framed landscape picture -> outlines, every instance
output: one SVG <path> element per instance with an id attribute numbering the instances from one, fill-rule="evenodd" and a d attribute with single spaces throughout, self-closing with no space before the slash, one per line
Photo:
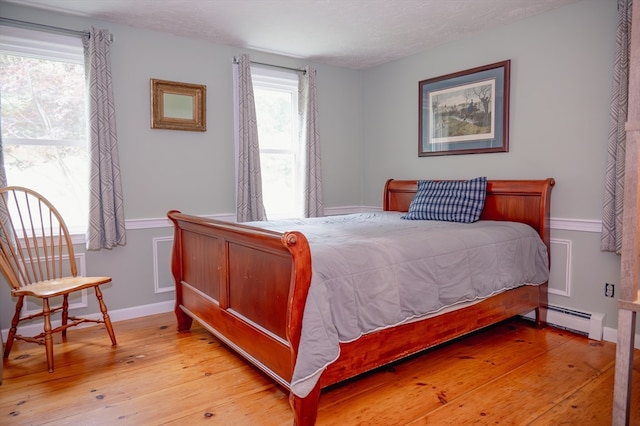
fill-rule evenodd
<path id="1" fill-rule="evenodd" d="M 419 82 L 419 156 L 501 152 L 508 152 L 510 63 L 505 61 L 425 80 Z"/>

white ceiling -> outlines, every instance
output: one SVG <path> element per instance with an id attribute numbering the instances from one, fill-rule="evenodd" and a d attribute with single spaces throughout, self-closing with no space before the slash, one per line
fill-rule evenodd
<path id="1" fill-rule="evenodd" d="M 365 69 L 417 53 L 454 40 L 567 5 L 579 0 L 3 0 L 13 3 L 112 22 L 133 27 L 165 32 L 187 37 L 206 39 L 216 43 L 274 53 L 352 69 Z"/>

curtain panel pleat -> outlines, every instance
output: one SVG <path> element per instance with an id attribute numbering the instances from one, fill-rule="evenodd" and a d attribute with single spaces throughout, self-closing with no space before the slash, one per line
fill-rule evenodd
<path id="1" fill-rule="evenodd" d="M 620 253 L 622 246 L 622 234 L 623 202 L 625 167 L 625 155 L 626 135 L 625 124 L 627 120 L 628 102 L 629 64 L 631 41 L 631 34 L 632 0 L 618 0 L 618 24 L 616 36 L 616 50 L 613 73 L 613 83 L 610 107 L 610 119 L 607 149 L 607 157 L 602 218 L 601 250 L 606 251 Z"/>
<path id="2" fill-rule="evenodd" d="M 324 216 L 322 185 L 321 157 L 316 90 L 316 71 L 312 66 L 307 66 L 304 73 L 299 73 L 299 93 L 300 139 L 304 147 L 304 217 L 320 217 Z"/>
<path id="3" fill-rule="evenodd" d="M 237 101 L 236 122 L 237 175 L 236 209 L 238 222 L 259 221 L 267 219 L 263 202 L 259 144 L 253 87 L 251 76 L 250 61 L 249 55 L 243 54 L 234 66 L 236 67 L 236 92 L 238 97 Z"/>
<path id="4" fill-rule="evenodd" d="M 0 120 L 0 187 L 4 187 L 8 185 L 4 160 L 4 150 L 2 140 L 2 120 Z M 10 220 L 9 213 L 6 209 L 6 203 L 0 203 L 0 222 L 1 228 L 7 230 L 12 228 L 9 225 Z M 13 235 L 8 235 L 3 232 L 0 234 L 0 238 L 4 243 L 8 245 L 10 240 L 13 238 Z"/>
<path id="5" fill-rule="evenodd" d="M 7 186 L 7 181 L 5 165 L 4 160 L 4 150 L 2 140 L 2 120 L 0 120 L 0 187 L 3 187 Z"/>
<path id="6" fill-rule="evenodd" d="M 90 141 L 89 222 L 86 245 L 88 250 L 110 249 L 116 246 L 126 244 L 126 238 L 123 196 L 118 152 L 110 57 L 110 48 L 111 38 L 108 30 L 91 28 L 88 35 L 83 37 L 83 41 L 89 96 L 89 133 Z"/>

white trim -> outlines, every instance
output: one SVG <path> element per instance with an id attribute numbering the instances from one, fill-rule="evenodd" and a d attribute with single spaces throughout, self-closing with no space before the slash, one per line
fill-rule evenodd
<path id="1" fill-rule="evenodd" d="M 149 229 L 171 227 L 173 223 L 167 218 L 143 218 L 141 219 L 125 220 L 125 226 L 127 231 L 128 230 Z M 213 215 L 198 215 L 201 217 L 218 220 L 233 222 L 237 219 L 235 214 L 215 214 Z"/>
<path id="2" fill-rule="evenodd" d="M 600 233 L 602 230 L 602 222 L 599 220 L 577 219 L 555 218 L 551 218 L 550 225 L 552 229 L 587 232 Z"/>
<path id="3" fill-rule="evenodd" d="M 174 311 L 175 301 L 173 300 L 168 301 L 116 310 L 109 310 L 108 312 L 112 322 L 128 320 L 157 314 L 170 312 Z M 18 328 L 20 334 L 29 335 L 36 335 L 42 332 L 42 322 L 28 325 Z M 95 313 L 82 316 L 89 318 L 97 319 L 102 317 L 102 313 Z M 6 341 L 8 334 L 8 329 L 1 329 L 2 341 Z M 54 320 L 51 325 L 54 328 L 61 324 L 61 320 Z M 91 323 L 85 323 L 76 327 L 81 328 L 96 325 Z"/>
<path id="4" fill-rule="evenodd" d="M 169 227 L 172 225 L 171 221 L 167 218 L 146 218 L 144 219 L 125 220 L 125 226 L 126 230 L 149 229 Z"/>
<path id="5" fill-rule="evenodd" d="M 161 293 L 175 291 L 175 283 L 170 283 L 169 286 L 161 287 L 159 280 L 159 267 L 160 263 L 158 260 L 158 243 L 163 242 L 169 242 L 172 246 L 173 240 L 173 236 L 166 237 L 155 237 L 152 239 L 153 251 L 154 277 L 154 293 Z M 169 259 L 169 264 L 171 264 L 171 259 Z"/>
<path id="6" fill-rule="evenodd" d="M 121 321 L 139 318 L 162 313 L 173 312 L 175 304 L 174 299 L 169 301 L 161 302 L 116 310 L 108 310 L 112 321 Z M 609 327 L 602 327 L 602 340 L 615 343 L 617 342 L 617 329 Z M 42 331 L 42 324 L 34 324 L 19 328 L 21 333 L 35 335 Z M 640 350 L 640 334 L 635 334 L 635 348 Z M 556 317 L 554 322 L 549 321 L 550 324 L 554 324 L 569 328 L 563 321 L 559 321 Z M 604 321 L 604 314 L 596 313 L 596 319 L 601 325 Z M 7 341 L 8 329 L 2 329 L 1 332 L 3 341 Z M 93 318 L 100 318 L 101 314 L 92 314 L 87 316 Z M 52 321 L 54 327 L 59 324 L 59 321 Z M 91 326 L 93 324 L 79 325 L 79 327 Z M 591 328 L 588 333 L 592 333 Z M 527 317 L 534 318 L 531 316 L 527 315 Z"/>
<path id="7" fill-rule="evenodd" d="M 601 221 L 597 220 L 551 218 L 550 223 L 552 229 L 561 230 L 578 231 L 600 233 L 602 228 Z M 171 221 L 167 218 L 144 218 L 140 219 L 130 219 L 125 221 L 126 230 L 150 229 L 159 228 L 167 228 L 172 226 Z M 365 212 L 378 212 L 383 210 L 379 207 L 369 206 L 343 206 L 339 207 L 325 207 L 325 214 L 330 215 L 349 214 Z M 232 222 L 236 222 L 236 215 L 229 213 L 218 214 L 200 215 L 199 216 L 212 219 Z M 73 237 L 73 244 L 85 244 L 85 235 L 77 233 Z"/>
<path id="8" fill-rule="evenodd" d="M 561 239 L 551 238 L 550 241 L 551 244 L 559 244 L 565 246 L 566 255 L 565 268 L 565 287 L 564 291 L 556 288 L 551 288 L 549 285 L 548 291 L 550 294 L 554 294 L 562 296 L 571 297 L 571 286 L 572 280 L 571 275 L 572 253 L 572 240 Z M 553 268 L 554 264 L 552 262 L 551 267 Z"/>
<path id="9" fill-rule="evenodd" d="M 171 312 L 174 310 L 175 304 L 175 299 L 167 301 L 121 309 L 117 310 L 109 310 L 109 314 L 113 322 L 114 321 L 120 321 L 158 314 L 162 313 Z M 99 317 L 102 314 L 94 314 Z"/>
<path id="10" fill-rule="evenodd" d="M 603 340 L 610 342 L 616 343 L 617 345 L 617 329 L 616 329 L 609 327 L 604 327 L 603 334 Z M 640 349 L 640 334 L 636 333 L 635 335 L 634 344 L 634 348 L 636 349 Z"/>
<path id="11" fill-rule="evenodd" d="M 602 229 L 602 224 L 601 220 L 581 219 L 555 218 L 550 218 L 550 225 L 551 229 L 600 233 Z M 352 212 L 369 212 L 382 211 L 382 207 L 368 206 L 361 206 L 359 207 L 354 207 L 334 208 L 334 210 L 348 209 L 357 210 Z"/>
<path id="12" fill-rule="evenodd" d="M 21 28 L 3 23 L 0 23 L 2 37 L 0 37 L 0 52 L 8 54 L 18 54 L 24 56 L 48 60 L 73 63 L 78 64 L 84 64 L 84 54 L 81 36 L 76 35 L 56 34 L 46 31 L 33 29 Z"/>

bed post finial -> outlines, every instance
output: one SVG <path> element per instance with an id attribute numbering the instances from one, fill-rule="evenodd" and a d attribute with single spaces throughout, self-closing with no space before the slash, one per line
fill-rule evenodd
<path id="1" fill-rule="evenodd" d="M 297 242 L 297 238 L 296 234 L 288 232 L 289 233 L 285 233 L 283 237 L 283 242 L 288 246 L 294 246 Z"/>

